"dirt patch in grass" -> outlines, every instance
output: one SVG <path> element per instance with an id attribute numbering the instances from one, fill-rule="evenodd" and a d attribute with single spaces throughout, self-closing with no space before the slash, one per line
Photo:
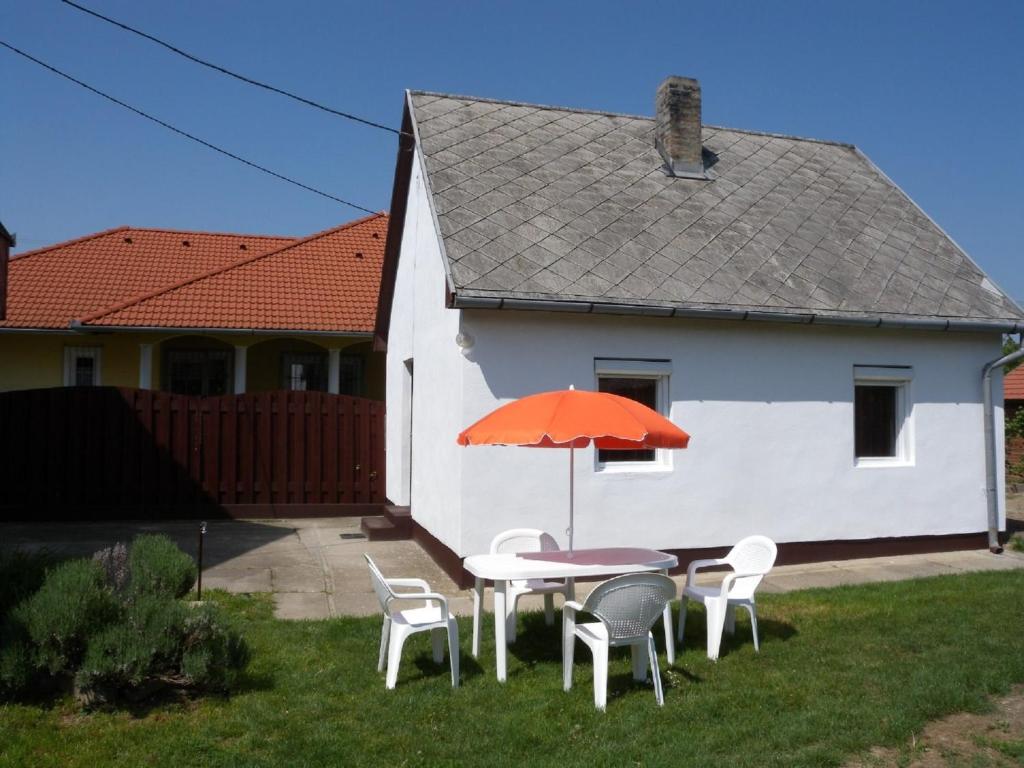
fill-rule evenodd
<path id="1" fill-rule="evenodd" d="M 1009 766 L 1024 766 L 1024 686 L 1017 686 L 1006 696 L 994 700 L 992 712 L 981 714 L 959 713 L 930 723 L 901 748 L 874 748 L 868 755 L 846 764 L 845 768 L 957 768 L 961 766 L 973 768 L 1003 768 Z"/>

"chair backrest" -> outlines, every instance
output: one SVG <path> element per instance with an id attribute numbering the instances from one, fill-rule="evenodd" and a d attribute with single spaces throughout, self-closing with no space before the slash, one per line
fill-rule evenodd
<path id="1" fill-rule="evenodd" d="M 380 603 L 382 611 L 387 615 L 389 612 L 389 604 L 395 596 L 394 592 L 391 588 L 375 563 L 369 555 L 364 553 L 364 557 L 366 560 L 369 568 L 372 586 Z"/>
<path id="2" fill-rule="evenodd" d="M 662 614 L 666 604 L 676 596 L 676 586 L 671 579 L 662 574 L 638 573 L 615 577 L 597 586 L 586 599 L 583 609 L 597 617 L 607 628 L 611 646 L 646 636 L 655 622 Z"/>
<path id="3" fill-rule="evenodd" d="M 759 575 L 735 579 L 728 596 L 736 598 L 751 598 L 763 577 L 773 567 L 777 554 L 777 546 L 771 539 L 760 535 L 755 535 L 743 539 L 734 546 L 725 559 L 736 573 L 753 573 Z"/>
<path id="4" fill-rule="evenodd" d="M 550 534 L 538 529 L 521 528 L 507 530 L 495 536 L 490 545 L 490 554 L 497 554 L 527 552 L 540 552 L 559 551 L 559 547 L 555 539 Z"/>

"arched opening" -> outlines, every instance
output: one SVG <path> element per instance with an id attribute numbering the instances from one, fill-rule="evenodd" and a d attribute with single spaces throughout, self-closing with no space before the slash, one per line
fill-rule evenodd
<path id="1" fill-rule="evenodd" d="M 327 349 L 306 340 L 287 338 L 277 338 L 260 342 L 249 347 L 246 389 L 251 392 L 277 390 L 328 391 L 329 362 Z"/>
<path id="2" fill-rule="evenodd" d="M 229 344 L 208 337 L 196 336 L 183 336 L 165 340 L 161 345 L 161 386 L 163 390 L 179 394 L 204 396 L 230 394 L 233 390 L 233 372 L 234 350 Z"/>

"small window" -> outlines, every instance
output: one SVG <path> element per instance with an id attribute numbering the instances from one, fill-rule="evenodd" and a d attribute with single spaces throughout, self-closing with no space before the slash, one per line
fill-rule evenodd
<path id="1" fill-rule="evenodd" d="M 66 347 L 64 362 L 64 386 L 100 386 L 100 373 L 101 347 Z"/>
<path id="2" fill-rule="evenodd" d="M 595 365 L 598 391 L 611 393 L 634 400 L 666 416 L 668 403 L 668 386 L 671 366 L 668 361 L 597 359 Z M 669 455 L 668 451 L 649 449 L 630 450 L 598 450 L 597 455 L 597 469 L 645 469 L 668 466 Z"/>
<path id="3" fill-rule="evenodd" d="M 164 362 L 164 388 L 173 393 L 186 395 L 209 396 L 225 395 L 231 392 L 233 361 L 232 351 L 222 349 L 195 348 L 174 348 L 166 350 Z"/>
<path id="4" fill-rule="evenodd" d="M 363 396 L 364 388 L 364 359 L 357 355 L 339 355 L 339 394 L 354 396 Z"/>
<path id="5" fill-rule="evenodd" d="M 282 355 L 283 383 L 284 389 L 296 391 L 327 391 L 327 376 L 326 355 L 314 353 L 285 353 Z"/>
<path id="6" fill-rule="evenodd" d="M 855 371 L 854 404 L 854 437 L 855 459 L 858 466 L 890 465 L 910 463 L 912 459 L 909 386 L 912 379 L 912 369 L 904 367 L 878 367 L 856 366 Z"/>

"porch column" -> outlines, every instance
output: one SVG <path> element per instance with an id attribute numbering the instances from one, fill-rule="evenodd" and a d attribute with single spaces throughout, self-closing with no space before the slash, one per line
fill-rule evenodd
<path id="1" fill-rule="evenodd" d="M 247 347 L 243 346 L 235 346 L 234 367 L 234 394 L 243 394 L 246 392 L 247 370 Z"/>
<path id="2" fill-rule="evenodd" d="M 340 394 L 340 358 L 341 350 L 336 348 L 328 349 L 329 355 L 328 382 L 328 392 L 332 394 Z"/>
<path id="3" fill-rule="evenodd" d="M 138 385 L 140 389 L 147 390 L 152 390 L 152 349 L 153 345 L 150 343 L 141 343 L 139 346 L 139 381 Z"/>

